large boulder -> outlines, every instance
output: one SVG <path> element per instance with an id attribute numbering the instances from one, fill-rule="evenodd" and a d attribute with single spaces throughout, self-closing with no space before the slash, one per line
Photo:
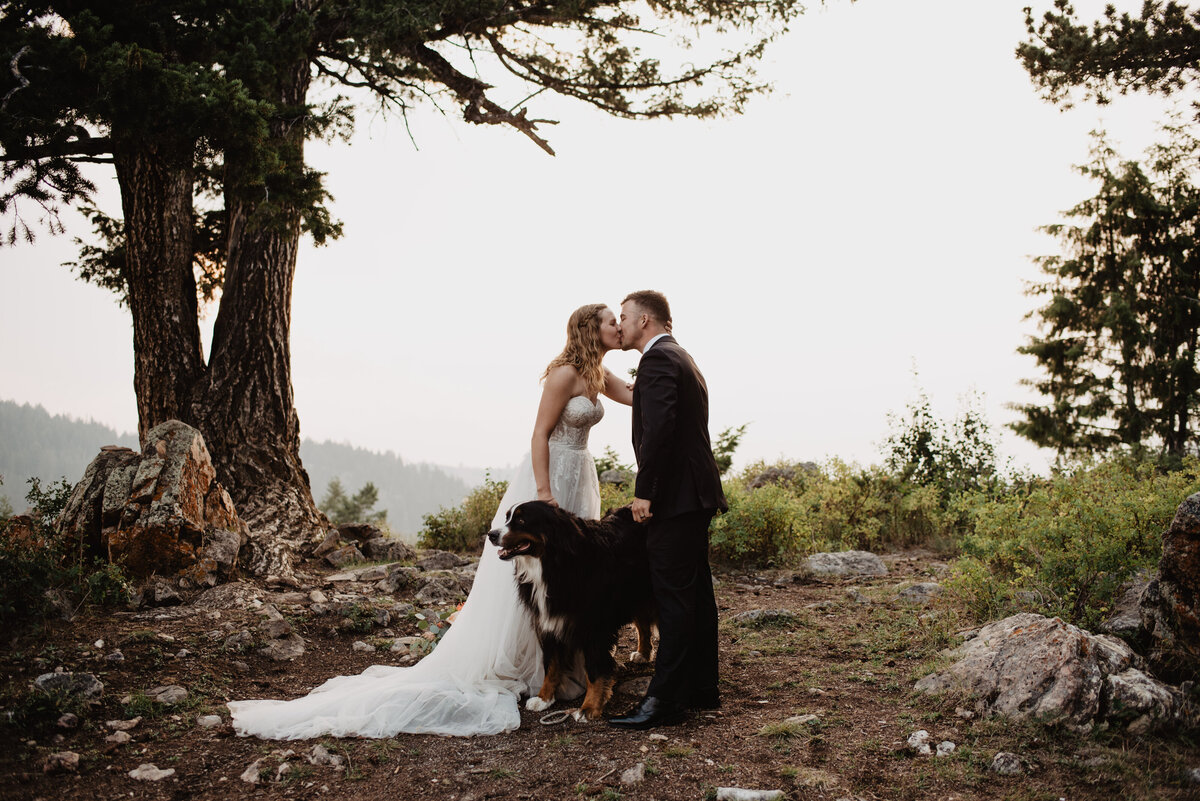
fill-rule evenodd
<path id="1" fill-rule="evenodd" d="M 1180 689 L 1161 683 L 1144 672 L 1141 658 L 1119 639 L 1105 635 L 1094 635 L 1058 619 L 1024 612 L 985 626 L 972 638 L 948 654 L 958 660 L 943 672 L 931 674 L 916 682 L 915 690 L 934 694 L 961 693 L 973 699 L 974 711 L 981 714 L 1062 723 L 1076 730 L 1089 730 L 1095 723 L 1106 722 L 1128 726 L 1133 732 L 1174 726 L 1193 727 L 1196 723 L 1195 712 Z"/>
<path id="2" fill-rule="evenodd" d="M 141 454 L 126 448 L 107 446 L 90 464 L 74 490 L 58 522 L 60 532 L 82 543 L 88 551 L 120 564 L 134 578 L 169 575 L 199 585 L 211 586 L 230 577 L 248 533 L 245 523 L 240 519 L 227 492 L 216 480 L 216 473 L 200 432 L 180 421 L 168 421 L 150 430 Z"/>
<path id="3" fill-rule="evenodd" d="M 874 575 L 881 576 L 888 573 L 887 567 L 877 555 L 865 551 L 820 552 L 809 556 L 806 563 L 808 569 L 812 574 L 839 576 Z"/>
<path id="4" fill-rule="evenodd" d="M 1181 503 L 1170 526 L 1163 535 L 1161 555 L 1157 573 L 1153 576 L 1140 597 L 1141 622 L 1149 642 L 1148 660 L 1158 674 L 1171 680 L 1193 679 L 1200 674 L 1200 492 L 1190 496 Z"/>

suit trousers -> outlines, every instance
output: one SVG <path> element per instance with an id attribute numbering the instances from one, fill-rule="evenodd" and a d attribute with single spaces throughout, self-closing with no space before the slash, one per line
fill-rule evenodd
<path id="1" fill-rule="evenodd" d="M 647 536 L 647 546 L 654 597 L 658 607 L 659 646 L 655 661 L 655 672 L 647 694 L 672 704 L 687 705 L 694 699 L 718 693 L 717 611 L 708 556 L 708 526 L 716 510 L 700 510 L 681 514 L 660 521 L 650 518 Z"/>

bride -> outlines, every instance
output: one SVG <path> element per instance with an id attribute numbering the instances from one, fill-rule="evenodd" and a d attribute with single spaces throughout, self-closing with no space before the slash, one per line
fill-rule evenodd
<path id="1" fill-rule="evenodd" d="M 290 701 L 254 700 L 229 702 L 235 733 L 270 739 L 302 739 L 327 735 L 338 736 L 389 737 L 401 732 L 452 735 L 498 734 L 520 727 L 519 697 L 533 695 L 541 685 L 544 667 L 538 638 L 517 595 L 512 562 L 502 562 L 486 537 L 474 584 L 458 617 L 433 651 L 413 667 L 371 666 L 357 676 L 335 676 L 306 695 Z M 600 517 L 599 483 L 592 458 L 586 448 L 589 430 L 604 416 L 599 393 L 628 406 L 632 400 L 631 388 L 601 364 L 605 352 L 621 347 L 616 315 L 601 303 L 579 307 L 568 319 L 566 347 L 547 367 L 530 450 L 509 485 L 491 526 L 498 527 L 513 504 L 534 499 L 550 502 L 587 519 Z M 581 691 L 578 682 L 565 682 L 565 698 Z"/>

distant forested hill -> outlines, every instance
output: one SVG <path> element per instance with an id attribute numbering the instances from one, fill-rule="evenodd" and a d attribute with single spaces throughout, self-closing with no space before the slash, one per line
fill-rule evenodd
<path id="1" fill-rule="evenodd" d="M 378 453 L 349 445 L 303 440 L 300 454 L 311 479 L 314 496 L 320 501 L 331 478 L 338 477 L 348 492 L 355 492 L 370 480 L 379 490 L 377 509 L 386 509 L 389 527 L 398 534 L 415 535 L 425 514 L 459 503 L 474 485 L 481 482 L 483 471 L 466 468 L 444 468 L 427 464 L 408 464 L 393 453 Z M 104 444 L 139 448 L 136 434 L 121 434 L 104 425 L 48 413 L 43 407 L 0 400 L 0 474 L 4 480 L 0 492 L 18 512 L 24 509 L 28 478 L 37 477 L 46 483 L 65 477 L 70 483 L 76 483 Z"/>

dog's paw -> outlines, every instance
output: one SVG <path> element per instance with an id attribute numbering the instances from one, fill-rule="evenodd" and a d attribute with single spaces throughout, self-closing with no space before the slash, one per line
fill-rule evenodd
<path id="1" fill-rule="evenodd" d="M 594 719 L 587 714 L 583 709 L 578 709 L 571 715 L 576 722 L 585 723 L 591 723 Z"/>
<path id="2" fill-rule="evenodd" d="M 554 700 L 544 700 L 538 696 L 531 696 L 526 703 L 526 710 L 537 712 L 543 711 L 553 706 Z"/>
<path id="3" fill-rule="evenodd" d="M 629 659 L 629 663 L 643 664 L 649 661 L 648 657 L 639 651 L 634 651 L 630 653 Z"/>

